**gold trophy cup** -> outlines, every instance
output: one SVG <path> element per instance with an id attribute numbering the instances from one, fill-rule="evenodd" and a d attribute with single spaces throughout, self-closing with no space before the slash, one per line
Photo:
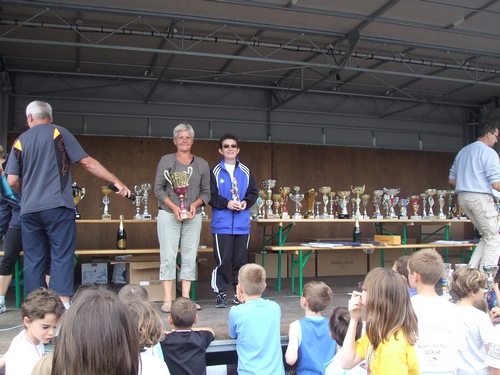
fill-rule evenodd
<path id="1" fill-rule="evenodd" d="M 175 193 L 179 195 L 181 212 L 180 213 L 180 217 L 182 220 L 191 218 L 191 213 L 187 209 L 184 199 L 186 193 L 188 189 L 189 184 L 189 180 L 193 173 L 193 169 L 190 165 L 186 171 L 172 173 L 167 170 L 164 171 L 164 176 L 171 185 Z"/>
<path id="2" fill-rule="evenodd" d="M 100 189 L 101 192 L 104 196 L 102 200 L 102 201 L 104 205 L 104 211 L 102 216 L 102 220 L 111 220 L 111 216 L 109 212 L 109 206 L 110 200 L 109 196 L 112 192 L 112 191 L 109 187 L 105 186 L 101 186 Z"/>
<path id="3" fill-rule="evenodd" d="M 305 199 L 306 207 L 307 210 L 304 216 L 305 219 L 313 219 L 315 218 L 314 209 L 315 197 L 316 199 L 317 194 L 314 189 L 315 188 L 311 188 L 305 195 Z"/>

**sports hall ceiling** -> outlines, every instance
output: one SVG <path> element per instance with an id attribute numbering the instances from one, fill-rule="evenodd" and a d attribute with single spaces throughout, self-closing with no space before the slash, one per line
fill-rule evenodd
<path id="1" fill-rule="evenodd" d="M 155 101 L 155 94 L 163 83 L 176 83 L 256 88 L 270 90 L 270 110 L 291 104 L 308 93 L 391 100 L 398 105 L 388 105 L 380 113 L 381 118 L 388 117 L 423 106 L 461 106 L 493 113 L 497 108 L 500 95 L 500 0 L 199 0 L 74 0 L 60 1 L 0 1 L 0 44 L 2 88 L 4 92 L 22 95 L 27 93 L 16 92 L 16 76 L 23 74 L 45 75 L 47 80 L 57 77 L 97 77 L 117 81 L 149 81 L 151 89 L 141 99 L 146 103 Z M 68 91 L 81 90 L 86 87 L 70 87 Z M 43 88 L 37 87 L 37 93 L 43 93 Z"/>

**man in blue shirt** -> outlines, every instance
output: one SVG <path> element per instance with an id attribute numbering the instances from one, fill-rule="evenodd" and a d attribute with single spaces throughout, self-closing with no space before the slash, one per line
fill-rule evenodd
<path id="1" fill-rule="evenodd" d="M 472 256 L 469 265 L 476 268 L 486 265 L 497 265 L 500 255 L 500 245 L 499 226 L 497 218 L 497 212 L 492 193 L 492 188 L 500 191 L 500 163 L 498 154 L 493 148 L 498 141 L 499 130 L 491 125 L 484 125 L 478 131 L 478 137 L 477 141 L 463 148 L 456 157 L 449 174 L 449 183 L 455 186 L 459 204 L 467 216 L 481 234 L 481 239 Z"/>

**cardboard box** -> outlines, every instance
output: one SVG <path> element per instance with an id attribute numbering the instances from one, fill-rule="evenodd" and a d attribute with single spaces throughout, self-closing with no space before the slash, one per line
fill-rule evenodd
<path id="1" fill-rule="evenodd" d="M 303 277 L 316 277 L 316 253 L 311 253 L 313 254 L 310 254 L 309 258 L 306 264 L 303 269 Z M 288 257 L 288 274 L 291 278 L 291 254 L 289 254 Z M 295 276 L 298 277 L 298 268 L 296 268 L 295 271 Z M 294 259 L 298 261 L 298 255 L 294 255 Z"/>
<path id="2" fill-rule="evenodd" d="M 384 250 L 384 263 L 383 268 L 392 268 L 396 260 L 400 257 L 404 255 L 404 249 L 392 249 L 389 247 Z M 381 267 L 381 250 L 375 250 L 373 254 L 370 255 L 370 270 L 373 270 L 374 268 Z M 411 255 L 412 251 L 407 249 L 407 255 Z"/>
<path id="3" fill-rule="evenodd" d="M 105 262 L 101 262 L 99 263 L 84 263 L 80 266 L 82 266 L 82 285 L 95 284 L 108 284 L 108 264 Z"/>
<path id="4" fill-rule="evenodd" d="M 159 277 L 159 273 L 160 261 L 158 260 L 158 256 L 133 256 L 123 260 L 116 260 L 112 261 L 113 264 L 124 263 L 126 264 L 126 284 L 135 284 L 143 286 L 147 290 L 150 301 L 163 301 L 164 293 L 162 283 Z M 174 281 L 172 285 L 172 298 L 176 299 L 176 291 L 177 283 Z"/>
<path id="5" fill-rule="evenodd" d="M 316 256 L 317 260 L 317 277 L 326 276 L 335 276 L 358 275 L 366 275 L 367 271 L 367 254 L 361 250 L 348 250 L 344 251 L 318 251 Z"/>
<path id="6" fill-rule="evenodd" d="M 397 245 L 401 244 L 401 236 L 397 235 L 375 235 L 374 237 L 374 241 L 388 244 L 393 245 Z"/>
<path id="7" fill-rule="evenodd" d="M 266 278 L 277 278 L 278 262 L 278 253 L 265 253 L 265 260 Z M 288 276 L 287 262 L 288 254 L 282 252 L 281 273 L 281 278 L 287 278 Z M 255 263 L 261 265 L 262 265 L 262 253 L 255 253 Z"/>

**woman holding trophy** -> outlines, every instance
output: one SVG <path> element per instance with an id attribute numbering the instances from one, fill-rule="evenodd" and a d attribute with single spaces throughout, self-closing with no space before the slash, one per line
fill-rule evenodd
<path id="1" fill-rule="evenodd" d="M 189 298 L 191 283 L 195 278 L 196 257 L 199 244 L 202 221 L 201 206 L 210 202 L 210 172 L 208 164 L 205 160 L 192 154 L 191 150 L 194 140 L 194 131 L 191 125 L 183 123 L 176 126 L 173 131 L 173 142 L 177 148 L 177 152 L 165 155 L 161 159 L 157 168 L 154 187 L 154 193 L 159 205 L 157 229 L 160 248 L 160 277 L 164 290 L 164 302 L 161 308 L 162 312 L 169 313 L 172 302 L 172 288 L 176 275 L 176 259 L 179 246 L 181 253 L 181 266 L 180 277 L 182 285 L 182 296 Z"/>

